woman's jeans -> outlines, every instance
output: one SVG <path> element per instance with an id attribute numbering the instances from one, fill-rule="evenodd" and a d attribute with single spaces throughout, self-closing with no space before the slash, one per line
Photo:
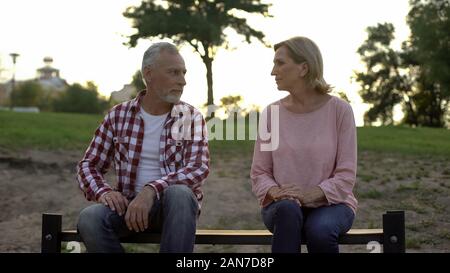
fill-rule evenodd
<path id="1" fill-rule="evenodd" d="M 198 205 L 197 200 L 191 189 L 184 185 L 172 185 L 165 189 L 160 200 L 155 200 L 154 204 L 149 214 L 149 228 L 145 231 L 156 232 L 161 232 L 160 252 L 173 252 L 180 253 L 193 252 L 195 240 L 196 223 L 198 212 Z M 128 236 L 136 232 L 128 229 L 124 220 L 125 216 L 119 216 L 117 212 L 113 211 L 108 207 L 102 204 L 96 204 L 88 207 L 81 211 L 78 224 L 78 229 L 86 247 L 88 252 L 125 252 L 120 242 L 120 238 Z"/>
<path id="2" fill-rule="evenodd" d="M 301 237 L 305 236 L 308 253 L 339 253 L 339 246 L 338 241 L 339 235 L 345 234 L 351 228 L 354 218 L 354 212 L 348 206 L 341 204 L 326 206 L 315 208 L 302 208 L 294 200 L 283 200 L 272 203 L 261 210 L 264 223 L 269 230 L 273 233 L 272 248 L 272 253 L 297 253 L 301 252 Z"/>

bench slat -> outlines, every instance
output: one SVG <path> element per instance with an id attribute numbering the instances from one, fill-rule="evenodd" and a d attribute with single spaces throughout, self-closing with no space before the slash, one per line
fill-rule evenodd
<path id="1" fill-rule="evenodd" d="M 271 245 L 272 234 L 267 230 L 197 230 L 196 235 L 196 244 L 242 245 Z M 339 244 L 365 244 L 371 241 L 376 241 L 382 244 L 383 242 L 383 229 L 352 229 L 339 238 Z M 160 233 L 140 233 L 121 239 L 123 243 L 160 243 Z M 76 230 L 67 230 L 60 233 L 60 237 L 61 241 L 82 241 Z"/>
<path id="2" fill-rule="evenodd" d="M 378 242 L 383 245 L 383 252 L 388 253 L 405 253 L 405 218 L 404 211 L 387 211 L 382 217 L 383 229 L 352 229 L 345 234 L 339 237 L 339 244 L 357 244 L 362 245 L 374 241 Z M 272 235 L 268 230 L 197 230 L 196 237 L 196 244 L 212 244 L 237 245 L 241 244 L 250 245 L 271 245 Z M 42 253 L 59 253 L 61 249 L 61 242 L 77 241 L 82 242 L 81 238 L 76 230 L 61 230 L 62 214 L 43 213 L 42 218 L 42 228 L 41 249 Z M 161 236 L 159 233 L 137 233 L 133 235 L 120 240 L 124 243 L 152 243 L 159 244 Z M 305 243 L 303 239 L 301 243 Z"/>

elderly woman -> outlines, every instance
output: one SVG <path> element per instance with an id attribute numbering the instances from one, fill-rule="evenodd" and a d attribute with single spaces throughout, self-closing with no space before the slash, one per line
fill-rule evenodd
<path id="1" fill-rule="evenodd" d="M 267 123 L 261 118 L 259 126 L 265 126 L 272 136 L 278 136 L 278 146 L 271 150 L 261 148 L 267 142 L 259 134 L 255 144 L 253 161 L 251 170 L 252 188 L 262 207 L 262 217 L 265 225 L 273 233 L 272 252 L 301 252 L 301 239 L 305 236 L 308 252 L 324 252 L 339 253 L 338 236 L 351 229 L 357 206 L 357 202 L 352 191 L 355 184 L 357 160 L 356 130 L 352 108 L 347 102 L 328 94 L 332 89 L 323 78 L 323 64 L 320 50 L 314 42 L 304 37 L 295 37 L 275 45 L 274 67 L 271 73 L 275 78 L 278 89 L 288 91 L 289 95 L 265 108 L 263 114 L 272 114 Z"/>

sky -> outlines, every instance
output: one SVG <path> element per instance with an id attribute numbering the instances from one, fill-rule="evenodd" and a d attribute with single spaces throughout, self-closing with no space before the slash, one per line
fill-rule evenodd
<path id="1" fill-rule="evenodd" d="M 35 78 L 37 68 L 44 66 L 43 58 L 49 56 L 54 59 L 53 66 L 60 69 L 60 75 L 70 83 L 92 81 L 98 85 L 100 94 L 109 97 L 110 92 L 119 90 L 126 84 L 131 82 L 132 75 L 140 68 L 143 53 L 155 40 L 140 40 L 136 48 L 130 48 L 123 44 L 128 41 L 126 36 L 134 33 L 131 22 L 121 15 L 127 7 L 139 5 L 140 0 L 94 0 L 0 0 L 0 69 L 0 81 L 5 81 L 11 78 L 13 67 L 10 53 L 15 52 L 20 54 L 16 64 L 16 80 Z M 313 1 L 297 0 L 278 0 L 276 1 L 264 1 L 274 3 L 269 11 L 274 17 L 269 19 L 254 15 L 248 16 L 248 22 L 254 28 L 264 32 L 270 45 L 295 36 L 306 36 L 316 42 L 322 52 L 324 63 L 324 79 L 338 90 L 344 91 L 351 101 L 357 125 L 361 126 L 363 122 L 363 115 L 368 106 L 364 104 L 357 93 L 358 85 L 350 79 L 355 71 L 364 69 L 356 50 L 367 39 L 366 27 L 390 21 L 396 29 L 396 39 L 393 46 L 398 49 L 402 41 L 406 40 L 409 34 L 409 29 L 405 20 L 409 9 L 408 0 L 317 0 Z M 245 105 L 258 105 L 262 107 L 287 95 L 287 92 L 277 90 L 274 80 L 270 74 L 273 63 L 273 49 L 264 47 L 261 43 L 254 41 L 250 44 L 243 42 L 243 37 L 236 35 L 233 31 L 227 30 L 232 50 L 219 49 L 213 64 L 214 96 L 217 105 L 221 97 L 231 95 L 242 95 Z M 182 99 L 196 106 L 206 103 L 206 70 L 199 56 L 190 47 L 184 46 L 180 51 L 185 60 L 188 71 L 186 77 L 187 82 Z"/>

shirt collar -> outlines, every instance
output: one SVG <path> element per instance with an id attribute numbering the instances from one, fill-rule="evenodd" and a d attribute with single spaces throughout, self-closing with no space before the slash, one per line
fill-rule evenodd
<path id="1" fill-rule="evenodd" d="M 146 94 L 146 90 L 144 89 L 145 90 L 141 90 L 137 95 L 131 102 L 130 112 L 131 111 L 135 113 L 138 113 L 140 110 L 141 101 L 145 94 Z"/>

